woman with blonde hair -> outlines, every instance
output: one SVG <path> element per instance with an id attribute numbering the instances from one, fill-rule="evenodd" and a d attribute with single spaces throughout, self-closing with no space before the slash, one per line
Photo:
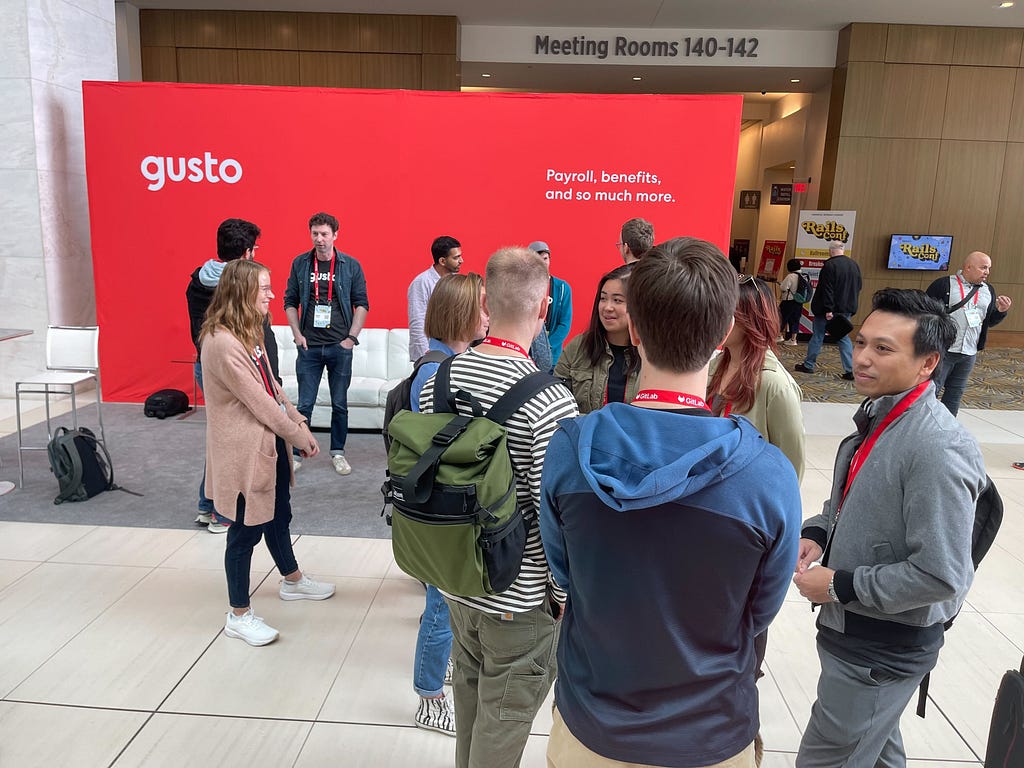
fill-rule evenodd
<path id="1" fill-rule="evenodd" d="M 465 352 L 474 341 L 485 337 L 489 320 L 482 306 L 483 284 L 479 274 L 468 273 L 446 275 L 440 279 L 428 301 L 424 323 L 424 332 L 428 339 L 428 354 L 432 359 L 420 364 L 412 383 L 411 402 L 413 411 L 419 411 L 419 397 L 424 385 L 437 370 L 442 359 Z M 420 697 L 420 704 L 414 718 L 415 724 L 419 727 L 455 736 L 455 713 L 443 690 L 443 685 L 451 683 L 452 663 L 450 659 L 452 639 L 448 606 L 440 592 L 433 585 L 426 585 L 426 605 L 421 618 L 414 659 L 414 689 Z"/>
<path id="2" fill-rule="evenodd" d="M 278 593 L 283 600 L 325 599 L 334 595 L 334 585 L 317 582 L 302 573 L 296 562 L 290 538 L 292 465 L 289 446 L 299 449 L 304 456 L 314 457 L 320 449 L 305 419 L 284 395 L 273 376 L 262 346 L 263 326 L 273 295 L 268 268 L 256 262 L 236 259 L 225 266 L 200 332 L 201 356 L 207 412 L 207 456 L 206 489 L 218 512 L 231 520 L 227 535 L 225 566 L 231 610 L 227 614 L 224 634 L 258 647 L 277 640 L 279 633 L 251 611 L 249 595 L 249 576 L 253 548 L 263 538 L 282 577 Z"/>

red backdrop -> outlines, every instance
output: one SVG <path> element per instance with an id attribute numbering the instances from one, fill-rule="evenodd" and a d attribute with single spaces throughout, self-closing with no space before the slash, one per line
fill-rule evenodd
<path id="1" fill-rule="evenodd" d="M 191 368 L 170 361 L 192 357 L 184 293 L 193 268 L 216 256 L 215 228 L 225 217 L 254 220 L 262 229 L 258 259 L 273 269 L 274 323 L 285 323 L 282 299 L 289 266 L 295 255 L 311 248 L 306 221 L 317 210 L 333 213 L 341 223 L 337 247 L 359 259 L 366 272 L 371 309 L 366 327 L 406 327 L 406 288 L 413 277 L 430 265 L 429 243 L 438 235 L 450 234 L 463 242 L 464 270 L 483 272 L 488 255 L 500 246 L 544 240 L 552 247 L 552 273 L 571 282 L 574 301 L 573 335 L 587 324 L 598 277 L 621 263 L 615 247 L 622 222 L 636 215 L 651 220 L 659 241 L 683 234 L 704 237 L 727 250 L 741 109 L 739 96 L 663 96 L 448 93 L 93 82 L 84 84 L 86 159 L 104 395 L 108 401 L 141 402 L 151 391 L 170 386 L 191 392 Z"/>

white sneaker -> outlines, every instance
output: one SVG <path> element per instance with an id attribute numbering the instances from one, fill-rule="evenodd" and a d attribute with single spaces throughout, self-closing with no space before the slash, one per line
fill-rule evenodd
<path id="1" fill-rule="evenodd" d="M 443 696 L 435 699 L 421 697 L 419 707 L 416 713 L 414 720 L 416 726 L 424 729 L 436 731 L 453 737 L 456 736 L 455 725 L 455 713 L 447 697 Z"/>
<path id="2" fill-rule="evenodd" d="M 447 662 L 445 675 L 443 681 L 443 685 L 452 686 L 453 682 L 454 666 L 454 662 L 450 656 Z"/>
<path id="3" fill-rule="evenodd" d="M 302 465 L 302 461 L 296 458 L 293 458 L 293 472 L 297 472 L 301 469 Z"/>
<path id="4" fill-rule="evenodd" d="M 329 598 L 335 594 L 336 585 L 314 581 L 304 574 L 299 581 L 291 582 L 282 578 L 280 584 L 279 595 L 282 600 L 298 600 L 302 599 L 317 600 L 323 600 Z"/>
<path id="5" fill-rule="evenodd" d="M 279 632 L 266 624 L 262 618 L 255 616 L 251 608 L 246 613 L 240 616 L 236 616 L 233 611 L 228 611 L 224 631 L 226 636 L 243 640 L 249 645 L 257 647 L 266 645 L 278 639 Z"/>
<path id="6" fill-rule="evenodd" d="M 213 519 L 207 526 L 208 531 L 213 534 L 222 534 L 227 532 L 230 526 L 229 524 L 225 524 Z"/>
<path id="7" fill-rule="evenodd" d="M 351 473 L 352 469 L 350 465 L 347 461 L 344 455 L 334 455 L 331 460 L 336 472 L 341 475 L 347 475 Z"/>
<path id="8" fill-rule="evenodd" d="M 797 346 L 798 344 L 797 340 L 794 338 L 790 338 L 792 339 L 786 340 L 783 342 L 785 345 L 792 346 Z"/>

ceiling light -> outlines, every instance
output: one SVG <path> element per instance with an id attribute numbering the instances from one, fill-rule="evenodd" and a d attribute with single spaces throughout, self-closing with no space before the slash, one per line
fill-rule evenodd
<path id="1" fill-rule="evenodd" d="M 1002 2 L 994 6 L 995 8 L 1000 9 L 1004 9 L 1013 7 L 1015 3 L 1009 0 L 1008 1 Z"/>
<path id="2" fill-rule="evenodd" d="M 800 79 L 790 79 L 790 83 L 799 83 L 800 81 Z"/>
<path id="3" fill-rule="evenodd" d="M 633 76 L 632 79 L 634 81 L 641 81 L 643 77 L 639 76 Z"/>
<path id="4" fill-rule="evenodd" d="M 485 78 L 490 78 L 492 74 L 488 73 L 482 73 L 481 76 Z"/>

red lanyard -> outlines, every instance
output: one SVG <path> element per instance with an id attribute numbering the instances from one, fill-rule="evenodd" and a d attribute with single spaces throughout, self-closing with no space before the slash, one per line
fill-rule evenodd
<path id="1" fill-rule="evenodd" d="M 331 305 L 333 293 L 334 272 L 335 256 L 333 252 L 332 253 L 328 275 L 327 305 Z M 314 267 L 315 265 L 314 275 L 315 303 L 319 305 L 319 269 L 318 265 L 319 261 L 314 254 Z"/>
<path id="2" fill-rule="evenodd" d="M 267 371 L 265 365 L 265 354 L 258 345 L 252 357 L 252 359 L 259 371 L 265 387 L 269 395 L 276 400 L 276 396 Z"/>
<path id="3" fill-rule="evenodd" d="M 640 390 L 632 402 L 634 403 L 641 402 L 667 402 L 692 408 L 700 408 L 709 410 L 708 405 L 702 397 L 682 392 L 667 390 Z"/>
<path id="4" fill-rule="evenodd" d="M 870 436 L 860 445 L 852 458 L 843 492 L 843 496 L 839 506 L 841 507 L 855 478 L 866 461 L 877 440 L 885 429 L 913 405 L 928 387 L 929 382 L 925 381 L 918 385 L 906 395 L 896 404 Z"/>
<path id="5" fill-rule="evenodd" d="M 726 403 L 726 404 L 721 415 L 723 417 L 729 417 L 731 413 L 732 409 L 732 402 L 730 401 Z"/>
<path id="6" fill-rule="evenodd" d="M 529 357 L 527 351 L 517 343 L 513 341 L 488 336 L 479 343 L 482 345 L 494 346 L 511 350 L 520 354 L 524 357 Z"/>
<path id="7" fill-rule="evenodd" d="M 963 284 L 959 275 L 955 275 L 959 286 L 961 300 L 965 299 L 965 293 Z M 978 302 L 978 294 L 980 291 L 974 293 L 973 303 L 976 307 Z"/>

